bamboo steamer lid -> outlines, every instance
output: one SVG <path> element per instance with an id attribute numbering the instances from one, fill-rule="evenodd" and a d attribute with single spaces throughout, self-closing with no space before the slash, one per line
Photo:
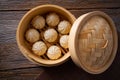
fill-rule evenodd
<path id="1" fill-rule="evenodd" d="M 79 17 L 74 23 L 71 29 L 69 37 L 69 50 L 71 57 L 75 64 L 82 68 L 83 69 L 87 72 L 93 74 L 99 74 L 103 72 L 108 69 L 108 68 L 112 63 L 115 57 L 117 49 L 118 44 L 117 32 L 114 24 L 112 20 L 108 15 L 103 12 L 99 11 L 94 11 L 85 14 Z"/>

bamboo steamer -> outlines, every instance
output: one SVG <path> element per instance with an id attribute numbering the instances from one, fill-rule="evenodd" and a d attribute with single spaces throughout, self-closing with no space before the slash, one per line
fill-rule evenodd
<path id="1" fill-rule="evenodd" d="M 79 17 L 74 23 L 70 32 L 69 47 L 70 52 L 72 59 L 75 63 L 86 71 L 92 74 L 99 74 L 103 72 L 108 69 L 108 68 L 112 63 L 115 57 L 117 49 L 118 43 L 117 32 L 115 26 L 113 22 L 109 16 L 103 12 L 99 11 L 94 11 L 85 14 Z"/>
<path id="2" fill-rule="evenodd" d="M 29 11 L 24 15 L 19 24 L 18 27 L 16 37 L 17 35 L 17 42 L 20 50 L 26 58 L 27 58 L 31 61 L 43 66 L 48 66 L 46 67 L 52 66 L 56 66 L 61 64 L 68 60 L 70 57 L 69 51 L 68 50 L 64 50 L 59 46 L 61 48 L 63 56 L 61 58 L 57 60 L 48 60 L 46 56 L 39 57 L 33 54 L 32 50 L 31 52 L 31 48 L 30 46 L 26 41 L 24 37 L 25 31 L 28 29 L 31 19 L 37 15 L 41 14 L 39 15 L 41 15 L 45 14 L 49 12 L 54 12 L 60 15 L 61 15 L 61 17 L 69 21 L 70 21 L 71 24 L 73 24 L 76 19 L 70 12 L 63 8 L 55 5 L 51 5 L 47 4 L 48 5 L 42 5 L 34 8 Z M 43 40 L 47 45 L 48 46 L 52 45 L 48 43 L 43 39 Z M 41 31 L 42 39 L 43 37 L 43 31 Z M 56 45 L 58 45 L 57 42 Z M 46 29 L 48 28 L 43 28 Z M 59 36 L 61 36 L 60 34 Z"/>
<path id="3" fill-rule="evenodd" d="M 77 19 L 68 11 L 60 6 L 52 5 L 46 4 L 48 5 L 42 5 L 34 8 L 29 11 L 24 15 L 19 24 L 17 30 L 16 37 L 18 46 L 20 50 L 26 58 L 35 63 L 39 64 L 39 65 L 48 67 L 52 66 L 56 66 L 61 64 L 68 60 L 71 57 L 74 63 L 83 69 L 87 72 L 93 74 L 99 74 L 103 72 L 108 69 L 108 68 L 112 63 L 115 57 L 117 49 L 118 38 L 117 37 L 117 32 L 114 24 L 112 20 L 108 15 L 103 12 L 99 11 L 95 11 L 84 14 Z M 47 13 L 49 12 L 54 12 L 58 14 L 64 19 L 68 20 L 72 25 L 73 23 L 69 36 L 69 51 L 68 49 L 64 49 L 58 44 L 58 40 L 54 43 L 58 46 L 59 46 L 62 52 L 62 57 L 56 60 L 51 60 L 46 57 L 46 55 L 44 55 L 41 57 L 39 57 L 33 54 L 33 53 L 31 50 L 30 44 L 27 43 L 24 37 L 25 32 L 28 28 L 28 26 L 32 18 L 39 14 L 42 15 Z M 47 42 L 43 39 L 43 31 L 41 31 L 42 38 L 44 42 L 45 42 L 47 46 L 51 46 L 52 44 L 51 42 L 51 44 Z M 45 30 L 48 28 L 44 28 Z M 61 36 L 60 34 L 59 36 Z"/>

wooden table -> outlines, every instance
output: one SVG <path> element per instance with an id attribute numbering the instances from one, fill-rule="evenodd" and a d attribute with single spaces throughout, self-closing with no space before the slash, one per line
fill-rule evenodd
<path id="1" fill-rule="evenodd" d="M 87 73 L 81 69 L 79 68 L 70 60 L 62 65 L 55 67 L 48 68 L 39 66 L 29 61 L 21 54 L 16 43 L 16 32 L 17 26 L 20 20 L 25 13 L 32 8 L 39 5 L 46 4 L 55 4 L 63 7 L 66 8 L 76 16 L 76 18 L 85 13 L 92 11 L 98 10 L 106 12 L 113 20 L 115 22 L 118 34 L 119 40 L 120 42 L 120 0 L 0 0 L 0 80 L 44 80 L 120 80 L 120 43 L 119 41 L 117 55 L 113 63 L 107 71 L 101 74 L 97 75 L 92 75 Z"/>

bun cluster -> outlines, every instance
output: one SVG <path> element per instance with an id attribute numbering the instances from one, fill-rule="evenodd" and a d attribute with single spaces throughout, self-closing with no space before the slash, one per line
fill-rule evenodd
<path id="1" fill-rule="evenodd" d="M 31 47 L 31 51 L 36 55 L 41 57 L 45 57 L 46 59 L 53 60 L 59 59 L 61 57 L 68 51 L 68 44 L 69 34 L 71 27 L 71 23 L 65 19 L 61 18 L 61 15 L 56 14 L 58 13 L 51 12 L 49 13 L 48 13 L 44 15 L 38 15 L 33 18 L 30 23 L 32 25 L 26 30 L 25 37 L 26 41 L 30 44 L 32 44 Z"/>

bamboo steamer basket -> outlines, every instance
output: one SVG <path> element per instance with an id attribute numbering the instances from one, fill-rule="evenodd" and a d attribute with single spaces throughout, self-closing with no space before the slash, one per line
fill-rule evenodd
<path id="1" fill-rule="evenodd" d="M 46 4 L 48 5 L 42 5 L 34 8 L 29 11 L 24 15 L 19 24 L 17 30 L 16 37 L 18 46 L 23 55 L 28 59 L 33 62 L 39 64 L 39 65 L 48 67 L 52 66 L 56 66 L 61 64 L 68 60 L 71 57 L 73 61 L 76 65 L 80 67 L 87 72 L 93 74 L 99 74 L 107 70 L 112 63 L 115 57 L 117 49 L 118 38 L 117 37 L 117 32 L 114 23 L 110 17 L 106 14 L 103 12 L 99 11 L 95 11 L 84 14 L 77 19 L 68 11 L 60 6 L 52 5 Z M 39 14 L 45 14 L 49 12 L 54 12 L 58 14 L 68 21 L 72 24 L 73 24 L 69 34 L 69 42 L 68 40 L 69 45 L 69 49 L 65 49 L 61 48 L 57 42 L 56 43 L 60 48 L 62 52 L 63 56 L 60 58 L 56 60 L 50 60 L 46 58 L 46 56 L 39 57 L 33 54 L 30 47 L 28 46 L 30 46 L 26 41 L 24 37 L 25 32 L 28 28 L 28 26 L 32 18 Z M 47 45 L 48 46 L 52 45 L 48 43 L 43 39 L 43 40 Z M 43 38 L 43 33 L 41 30 L 41 34 Z M 59 36 L 61 36 L 60 34 Z"/>
<path id="2" fill-rule="evenodd" d="M 43 15 L 50 12 L 54 12 L 60 15 L 61 15 L 61 17 L 69 21 L 70 21 L 71 24 L 73 24 L 76 19 L 70 12 L 65 9 L 61 7 L 60 6 L 47 4 L 48 5 L 42 5 L 34 8 L 29 11 L 24 15 L 19 24 L 17 29 L 17 33 L 16 36 L 18 45 L 20 50 L 26 58 L 27 58 L 31 61 L 40 65 L 49 67 L 52 66 L 56 66 L 61 64 L 68 60 L 70 57 L 69 51 L 67 49 L 67 51 L 62 49 L 63 56 L 59 59 L 55 60 L 48 60 L 45 56 L 39 57 L 33 54 L 33 52 L 31 50 L 30 46 L 26 41 L 24 37 L 25 33 L 26 30 L 28 29 L 31 19 L 37 15 Z M 44 42 L 48 45 L 46 46 L 50 46 L 50 44 L 46 42 Z M 43 34 L 42 30 L 41 33 L 42 34 Z M 61 36 L 60 34 L 59 36 Z M 43 35 L 42 36 L 43 38 Z"/>

